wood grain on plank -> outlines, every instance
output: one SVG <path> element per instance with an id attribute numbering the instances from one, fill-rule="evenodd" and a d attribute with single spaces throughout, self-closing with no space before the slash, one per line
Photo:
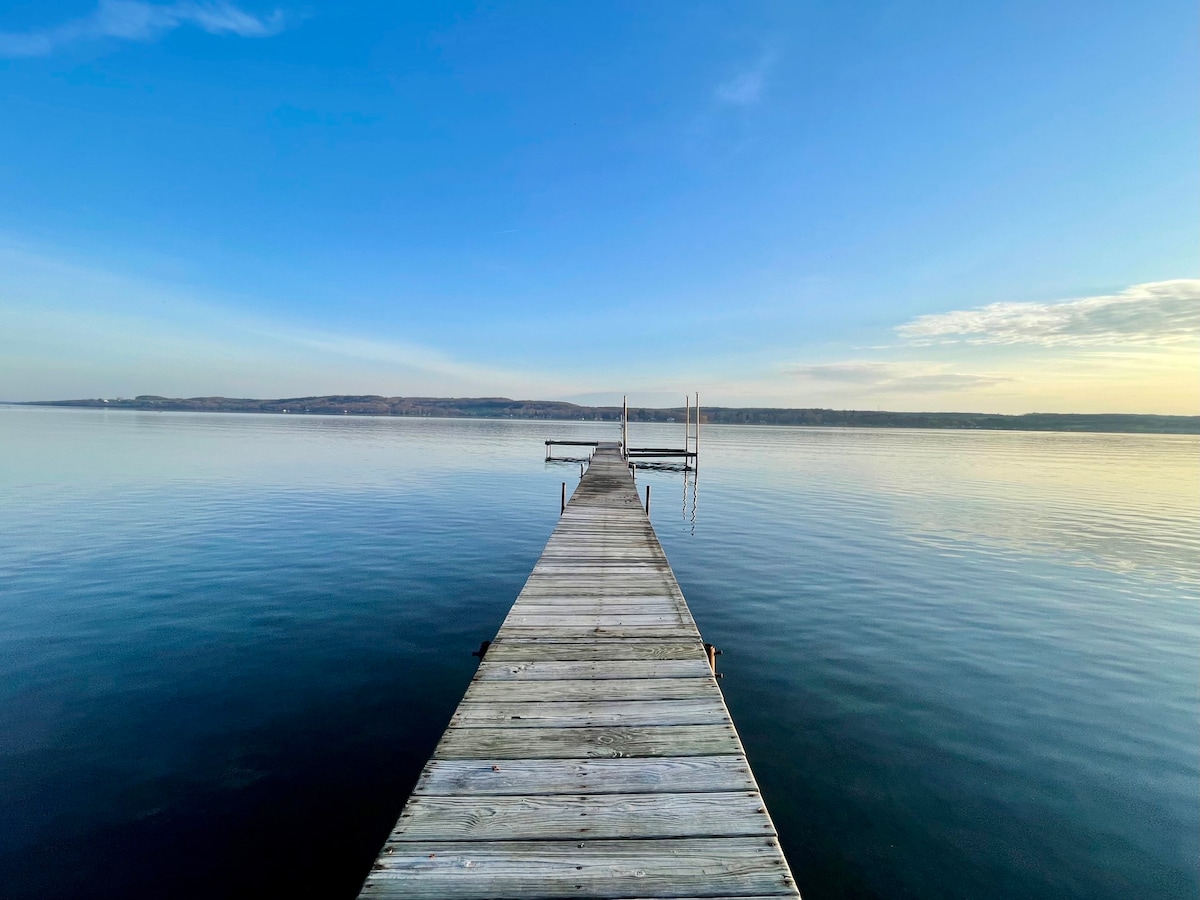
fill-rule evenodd
<path id="1" fill-rule="evenodd" d="M 514 606 L 510 615 L 545 615 L 550 616 L 569 615 L 573 616 L 596 615 L 625 616 L 638 615 L 670 615 L 673 621 L 688 621 L 690 617 L 680 604 L 670 601 L 657 601 L 641 602 L 635 599 L 616 597 L 614 598 L 597 598 L 575 603 L 547 603 L 540 599 L 532 598 Z"/>
<path id="2" fill-rule="evenodd" d="M 414 797 L 406 807 L 388 842 L 415 840 L 525 840 L 716 837 L 774 835 L 774 830 L 756 791 L 710 793 L 501 796 Z"/>
<path id="3" fill-rule="evenodd" d="M 688 620 L 692 628 L 691 615 L 683 600 L 662 596 L 648 597 L 643 595 L 626 593 L 618 590 L 608 590 L 591 593 L 580 593 L 567 599 L 557 593 L 523 595 L 512 608 L 537 607 L 549 607 L 560 612 L 571 613 L 580 608 L 589 609 L 611 605 L 642 605 L 649 611 L 658 611 L 668 609 L 677 611 Z"/>
<path id="4" fill-rule="evenodd" d="M 500 702 L 543 701 L 552 699 L 556 701 L 702 699 L 714 696 L 714 687 L 709 681 L 697 678 L 642 678 L 638 679 L 620 679 L 543 681 L 535 680 L 522 681 L 510 680 L 476 681 L 469 686 L 465 700 Z"/>
<path id="5" fill-rule="evenodd" d="M 491 759 L 487 761 L 432 759 L 418 780 L 414 795 L 512 795 L 622 793 L 654 794 L 658 793 L 744 791 L 756 789 L 748 764 L 739 756 L 681 757 L 545 760 L 513 759 Z"/>
<path id="6" fill-rule="evenodd" d="M 685 624 L 686 620 L 677 612 L 667 612 L 659 614 L 639 614 L 635 613 L 613 614 L 593 612 L 551 614 L 535 613 L 527 613 L 516 605 L 505 620 L 505 624 L 530 627 L 542 627 L 590 625 L 597 627 L 623 627 Z"/>
<path id="7" fill-rule="evenodd" d="M 602 758 L 670 756 L 703 756 L 741 753 L 741 745 L 731 725 L 681 725 L 672 726 L 629 727 L 625 726 L 557 728 L 448 727 L 434 753 L 441 758 Z"/>
<path id="8" fill-rule="evenodd" d="M 516 661 L 527 662 L 543 660 L 550 661 L 585 661 L 659 659 L 695 659 L 704 657 L 703 647 L 699 640 L 689 643 L 658 641 L 652 642 L 628 641 L 616 646 L 598 645 L 595 641 L 581 642 L 555 642 L 511 641 L 503 639 L 492 644 L 487 651 L 487 659 L 496 662 Z"/>
<path id="9" fill-rule="evenodd" d="M 566 701 L 498 702 L 494 699 L 480 700 L 464 700 L 452 718 L 451 725 L 476 727 L 483 726 L 526 728 L 545 727 L 575 727 L 728 724 L 730 720 L 723 702 L 717 696 L 703 699 L 636 701 Z"/>
<path id="10" fill-rule="evenodd" d="M 732 838 L 587 841 L 388 842 L 363 888 L 363 897 L 443 898 L 458 900 L 465 898 L 545 898 L 580 897 L 596 899 L 618 897 L 639 898 L 738 896 L 796 896 L 790 877 L 774 838 Z"/>
<path id="11" fill-rule="evenodd" d="M 694 625 L 640 626 L 621 625 L 617 626 L 594 626 L 586 625 L 534 626 L 510 625 L 505 627 L 502 633 L 504 637 L 522 638 L 543 637 L 572 638 L 592 638 L 598 640 L 655 637 L 671 640 L 697 638 L 698 634 Z"/>
<path id="12" fill-rule="evenodd" d="M 553 680 L 663 678 L 711 678 L 711 670 L 706 661 L 695 659 L 655 659 L 576 661 L 545 661 L 513 662 L 491 661 L 486 656 L 476 675 L 476 681 L 497 680 Z"/>

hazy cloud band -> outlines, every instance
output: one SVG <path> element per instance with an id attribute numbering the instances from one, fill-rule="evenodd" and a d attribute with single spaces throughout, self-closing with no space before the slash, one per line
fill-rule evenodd
<path id="1" fill-rule="evenodd" d="M 919 344 L 958 342 L 973 344 L 1019 344 L 1068 347 L 1175 344 L 1200 337 L 1200 279 L 1180 279 L 1135 285 L 1119 293 L 1047 303 L 997 303 L 974 309 L 921 316 L 895 329 L 900 336 Z"/>
<path id="2" fill-rule="evenodd" d="M 922 394 L 991 387 L 1014 379 L 1008 376 L 996 374 L 970 374 L 948 371 L 944 365 L 922 362 L 848 361 L 822 364 L 800 364 L 787 367 L 786 373 L 800 379 L 865 388 L 873 392 Z"/>

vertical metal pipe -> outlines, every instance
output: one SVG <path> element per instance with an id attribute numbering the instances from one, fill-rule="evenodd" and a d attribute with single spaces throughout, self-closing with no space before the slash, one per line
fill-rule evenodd
<path id="1" fill-rule="evenodd" d="M 650 488 L 651 488 L 650 484 L 646 484 L 645 501 L 645 510 L 648 517 L 650 510 Z"/>
<path id="2" fill-rule="evenodd" d="M 691 442 L 691 400 L 690 395 L 685 395 L 685 452 L 690 450 Z M 687 465 L 687 458 L 686 455 L 684 458 L 685 470 Z"/>
<path id="3" fill-rule="evenodd" d="M 566 482 L 562 482 L 561 498 L 560 515 L 565 512 L 566 500 Z"/>
<path id="4" fill-rule="evenodd" d="M 622 452 L 625 458 L 628 458 L 628 407 L 627 396 L 623 396 L 622 436 Z"/>

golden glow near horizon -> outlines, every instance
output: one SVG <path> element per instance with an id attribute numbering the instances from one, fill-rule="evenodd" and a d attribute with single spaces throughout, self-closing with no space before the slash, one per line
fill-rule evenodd
<path id="1" fill-rule="evenodd" d="M 1200 415 L 1200 341 L 1175 346 L 1117 350 L 993 354 L 981 351 L 978 360 L 954 363 L 925 360 L 882 363 L 857 361 L 808 367 L 801 379 L 803 390 L 797 394 L 775 395 L 770 405 L 808 406 L 916 411 L 948 410 L 1014 414 L 1031 412 L 1138 413 Z M 853 384 L 831 383 L 834 379 L 853 377 Z M 747 383 L 738 393 L 754 390 Z"/>
<path id="2" fill-rule="evenodd" d="M 1200 280 L 1183 279 L 1137 285 L 1111 294 L 1042 303 L 1004 303 L 948 311 L 893 324 L 880 346 L 849 350 L 817 344 L 809 351 L 821 361 L 780 361 L 781 351 L 705 357 L 650 357 L 619 372 L 584 360 L 574 367 L 547 367 L 534 352 L 519 361 L 468 357 L 451 338 L 439 345 L 250 313 L 179 288 L 60 262 L 51 257 L 0 246 L 11 290 L 0 298 L 0 401 L 137 395 L 274 397 L 354 393 L 402 396 L 493 396 L 599 404 L 618 402 L 623 391 L 638 405 L 674 407 L 688 390 L 701 389 L 707 405 L 928 411 L 1200 414 Z"/>
<path id="3" fill-rule="evenodd" d="M 1004 303 L 919 317 L 894 329 L 901 343 L 849 361 L 794 365 L 784 370 L 802 384 L 804 395 L 821 397 L 826 401 L 808 405 L 833 406 L 854 401 L 866 406 L 897 410 L 953 409 L 1005 413 L 1044 412 L 1129 412 L 1200 415 L 1200 280 L 1179 279 L 1138 285 L 1114 294 L 1042 303 Z"/>

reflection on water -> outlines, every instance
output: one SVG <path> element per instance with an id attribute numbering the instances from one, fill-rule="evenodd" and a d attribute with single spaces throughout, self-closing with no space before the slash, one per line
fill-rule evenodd
<path id="1" fill-rule="evenodd" d="M 786 491 L 815 500 L 828 497 L 871 505 L 873 514 L 888 518 L 905 532 L 945 549 L 961 548 L 963 542 L 1068 558 L 1074 563 L 1118 571 L 1137 568 L 1195 582 L 1196 568 L 1190 563 L 1200 546 L 1200 500 L 1196 438 L 1188 436 L 927 431 L 877 431 L 842 429 L 767 429 L 712 427 L 712 445 L 706 443 L 705 468 L 757 490 Z"/>
<path id="2" fill-rule="evenodd" d="M 211 897 L 251 891 L 351 898 L 474 670 L 470 652 L 496 631 L 559 516 L 560 483 L 578 484 L 578 462 L 543 462 L 544 439 L 615 440 L 616 424 L 136 413 L 0 407 L 0 895 L 8 897 Z M 698 474 L 639 468 L 638 483 L 653 485 L 652 519 L 705 638 L 722 647 L 723 690 L 806 897 L 1195 897 L 1199 891 L 1200 579 L 1200 444 L 1195 437 L 732 427 L 710 426 L 701 449 L 706 506 L 698 513 Z M 666 446 L 680 439 L 670 426 L 636 425 L 637 444 Z"/>

